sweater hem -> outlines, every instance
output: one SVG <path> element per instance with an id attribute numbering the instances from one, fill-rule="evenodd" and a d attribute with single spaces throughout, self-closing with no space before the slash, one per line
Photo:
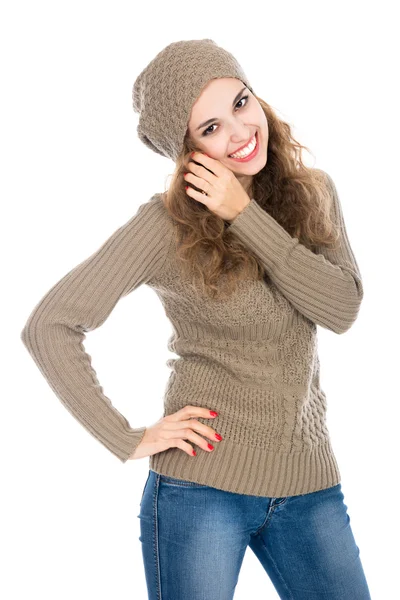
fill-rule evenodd
<path id="1" fill-rule="evenodd" d="M 175 447 L 151 456 L 149 462 L 149 468 L 159 474 L 182 479 L 234 493 L 270 497 L 280 497 L 302 495 L 331 487 L 340 483 L 341 477 L 337 462 L 333 452 L 330 440 L 323 442 L 301 452 L 276 453 L 255 447 L 241 446 L 228 440 L 224 440 L 214 445 L 214 450 L 210 453 L 198 448 L 196 456 L 190 456 L 184 451 Z"/>

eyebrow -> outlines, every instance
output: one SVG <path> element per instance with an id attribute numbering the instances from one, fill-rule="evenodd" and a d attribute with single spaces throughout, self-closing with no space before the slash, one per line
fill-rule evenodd
<path id="1" fill-rule="evenodd" d="M 235 97 L 232 104 L 232 107 L 234 107 L 237 102 L 244 91 L 245 89 L 246 91 L 247 86 L 244 86 Z M 212 118 L 210 119 L 209 119 L 198 126 L 195 131 L 197 131 L 203 127 L 219 119 L 215 118 Z"/>

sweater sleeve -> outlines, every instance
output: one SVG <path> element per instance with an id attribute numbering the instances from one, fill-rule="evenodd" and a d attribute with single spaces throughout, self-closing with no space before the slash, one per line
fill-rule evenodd
<path id="1" fill-rule="evenodd" d="M 152 278 L 160 269 L 166 257 L 166 222 L 161 212 L 164 208 L 154 195 L 151 200 L 139 206 L 135 215 L 111 235 L 100 248 L 70 271 L 50 289 L 34 308 L 20 335 L 21 339 L 55 394 L 67 409 L 91 434 L 124 463 L 131 456 L 144 435 L 146 427 L 131 428 L 127 419 L 117 411 L 103 391 L 91 363 L 91 357 L 84 349 L 85 332 L 91 331 L 103 324 L 119 300 Z"/>
<path id="2" fill-rule="evenodd" d="M 335 249 L 320 246 L 315 253 L 299 242 L 298 238 L 292 238 L 284 228 L 252 198 L 250 202 L 245 208 L 231 223 L 229 229 L 259 258 L 273 282 L 298 311 L 315 323 L 338 334 L 346 332 L 356 320 L 363 296 L 363 286 L 360 272 L 347 235 L 341 205 L 335 184 L 330 176 L 324 172 L 332 196 L 332 220 L 339 225 L 340 236 Z"/>

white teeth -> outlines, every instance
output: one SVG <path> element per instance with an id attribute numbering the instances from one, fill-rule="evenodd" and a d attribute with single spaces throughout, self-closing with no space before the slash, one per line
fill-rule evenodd
<path id="1" fill-rule="evenodd" d="M 256 136 L 253 136 L 253 137 L 250 143 L 244 148 L 240 151 L 240 152 L 229 155 L 230 157 L 235 158 L 243 158 L 250 154 L 254 149 L 256 145 Z"/>

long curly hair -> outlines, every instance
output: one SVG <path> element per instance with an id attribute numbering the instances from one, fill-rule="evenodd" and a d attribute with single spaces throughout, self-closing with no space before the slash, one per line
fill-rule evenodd
<path id="1" fill-rule="evenodd" d="M 185 137 L 183 149 L 176 161 L 176 168 L 172 174 L 169 186 L 161 195 L 164 205 L 175 224 L 175 236 L 176 252 L 182 271 L 196 289 L 215 299 L 224 299 L 235 291 L 239 279 L 260 280 L 268 276 L 259 260 L 229 229 L 229 224 L 213 213 L 202 203 L 195 200 L 186 193 L 185 187 L 188 183 L 184 178 L 192 151 L 203 151 L 192 143 L 187 130 Z M 303 149 L 310 150 L 293 138 L 290 125 L 279 118 L 268 104 L 256 95 L 267 119 L 269 131 L 267 163 L 252 179 L 251 194 L 260 207 L 266 211 L 293 237 L 314 252 L 318 246 L 335 244 L 340 234 L 331 219 L 330 207 L 332 200 L 324 172 L 319 169 L 306 167 L 303 163 L 301 154 Z"/>

